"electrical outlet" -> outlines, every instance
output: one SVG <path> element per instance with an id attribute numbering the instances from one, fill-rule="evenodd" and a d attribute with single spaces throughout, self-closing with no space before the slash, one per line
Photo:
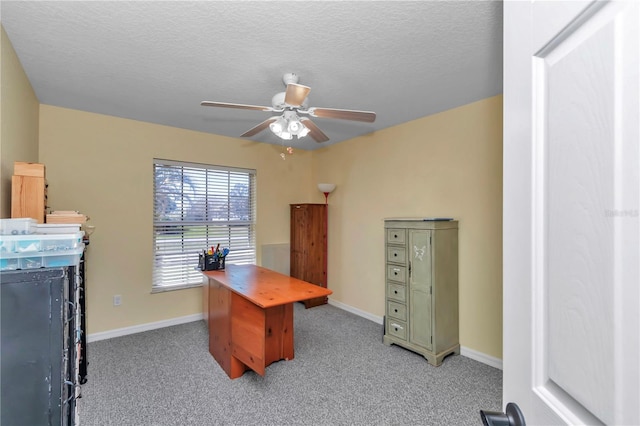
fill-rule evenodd
<path id="1" fill-rule="evenodd" d="M 113 298 L 113 305 L 116 306 L 120 306 L 122 301 L 121 299 L 121 295 L 114 295 Z"/>

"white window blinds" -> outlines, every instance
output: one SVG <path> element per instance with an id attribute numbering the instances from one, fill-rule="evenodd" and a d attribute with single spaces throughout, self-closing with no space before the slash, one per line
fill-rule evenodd
<path id="1" fill-rule="evenodd" d="M 254 264 L 256 256 L 255 239 L 255 170 L 233 168 L 155 159 L 154 164 L 154 254 L 153 287 L 155 291 L 187 287 L 202 284 L 202 275 L 197 269 L 199 253 L 212 246 L 228 247 L 230 251 L 226 259 L 226 264 Z"/>

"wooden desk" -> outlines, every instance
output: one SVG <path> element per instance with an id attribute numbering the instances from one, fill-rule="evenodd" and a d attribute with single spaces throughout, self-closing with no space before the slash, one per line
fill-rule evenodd
<path id="1" fill-rule="evenodd" d="M 293 331 L 293 303 L 331 294 L 331 290 L 255 265 L 228 265 L 224 271 L 202 271 L 208 281 L 203 294 L 208 302 L 205 313 L 209 331 L 209 351 L 231 379 L 240 377 L 247 369 L 251 369 L 264 377 L 266 366 L 283 359 L 289 360 L 294 358 Z"/>

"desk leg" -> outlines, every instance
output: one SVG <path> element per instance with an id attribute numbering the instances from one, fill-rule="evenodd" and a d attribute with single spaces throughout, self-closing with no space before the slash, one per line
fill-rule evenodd
<path id="1" fill-rule="evenodd" d="M 222 286 L 213 280 L 209 280 L 208 291 L 208 313 L 209 339 L 209 351 L 229 377 L 233 379 L 239 377 L 246 371 L 247 367 L 232 355 L 231 346 L 231 303 L 232 295 L 231 291 Z"/>
<path id="2" fill-rule="evenodd" d="M 267 363 L 265 357 L 265 319 L 268 311 L 254 304 L 250 301 L 235 293 L 231 293 L 232 304 L 230 317 L 231 319 L 231 351 L 232 357 L 247 366 L 260 375 L 264 376 Z"/>
<path id="3" fill-rule="evenodd" d="M 294 358 L 294 342 L 293 313 L 293 303 L 291 303 L 283 306 L 284 310 L 283 315 L 283 330 L 282 353 L 282 357 L 286 360 L 290 360 Z"/>
<path id="4" fill-rule="evenodd" d="M 290 360 L 294 358 L 293 329 L 293 303 L 277 306 L 266 310 L 265 325 L 265 366 L 280 360 Z"/>
<path id="5" fill-rule="evenodd" d="M 208 278 L 203 276 L 202 296 L 203 308 L 203 316 L 207 329 L 209 326 L 209 285 Z"/>

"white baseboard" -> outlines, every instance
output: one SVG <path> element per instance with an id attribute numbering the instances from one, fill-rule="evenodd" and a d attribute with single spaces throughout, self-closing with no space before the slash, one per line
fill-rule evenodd
<path id="1" fill-rule="evenodd" d="M 196 314 L 148 323 L 101 332 L 89 334 L 87 337 L 87 342 L 91 342 L 113 338 L 142 332 L 182 324 L 202 320 L 204 317 L 202 313 Z"/>
<path id="2" fill-rule="evenodd" d="M 502 370 L 502 360 L 468 348 L 461 346 L 461 355 L 498 369 Z M 336 307 L 373 321 L 379 324 L 383 324 L 383 318 L 361 310 L 346 304 L 334 300 L 329 297 L 328 303 Z"/>
<path id="3" fill-rule="evenodd" d="M 380 317 L 361 310 L 346 304 L 334 300 L 329 298 L 328 302 L 329 304 L 346 311 L 350 312 L 367 319 L 382 325 L 383 323 L 383 317 Z"/>
<path id="4" fill-rule="evenodd" d="M 461 346 L 460 350 L 461 355 L 498 369 L 502 370 L 503 368 L 502 364 L 503 364 L 502 360 L 474 350 L 463 346 Z"/>

